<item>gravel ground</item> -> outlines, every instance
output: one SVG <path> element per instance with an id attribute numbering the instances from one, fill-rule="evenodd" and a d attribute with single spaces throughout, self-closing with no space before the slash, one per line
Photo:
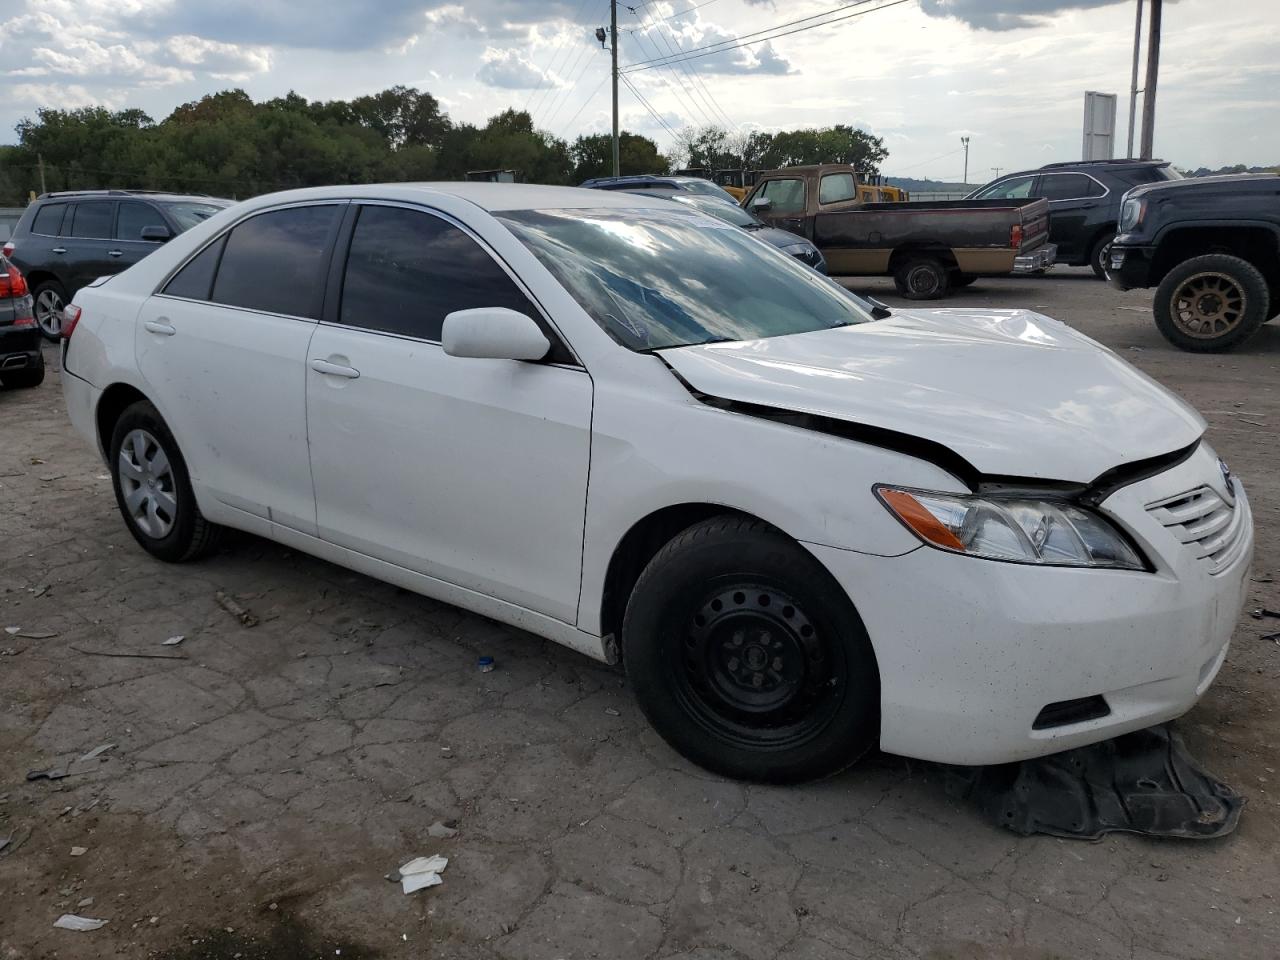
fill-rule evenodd
<path id="1" fill-rule="evenodd" d="M 871 958 L 1273 958 L 1280 954 L 1277 676 L 1280 620 L 1241 619 L 1223 672 L 1203 702 L 1176 725 L 1197 758 L 1249 798 L 1237 834 L 1220 841 L 1174 843 L 1116 835 L 1097 843 L 1011 836 L 947 797 L 934 773 L 894 757 L 878 757 L 829 782 L 787 789 L 740 786 L 689 767 L 648 730 L 618 673 L 543 641 L 253 538 L 237 537 L 212 560 L 170 567 L 145 556 L 119 521 L 105 470 L 67 426 L 56 369 L 40 390 L 0 392 L 0 623 L 24 628 L 0 637 L 0 838 L 15 837 L 0 855 L 0 960 L 38 957 L 295 958 L 566 958 L 728 960 Z M 945 305 L 1032 307 L 1084 330 L 1199 407 L 1210 423 L 1209 438 L 1251 491 L 1259 542 L 1250 607 L 1280 608 L 1280 474 L 1280 324 L 1269 325 L 1238 354 L 1198 357 L 1169 349 L 1154 329 L 1147 293 L 1117 294 L 1082 271 L 1058 270 L 1048 279 L 980 282 Z M 451 858 L 442 885 L 407 897 L 383 877 L 405 860 L 434 852 Z M 63 779 L 26 781 L 25 774 L 71 760 L 104 743 L 116 746 Z M 110 920 L 94 933 L 53 929 L 63 912 Z M 222 591 L 262 621 L 246 628 L 216 603 Z M 849 284 L 898 304 L 890 284 L 876 279 Z M 432 824 L 454 822 L 457 836 L 432 837 Z M 479 654 L 497 657 L 497 671 L 476 672 Z"/>

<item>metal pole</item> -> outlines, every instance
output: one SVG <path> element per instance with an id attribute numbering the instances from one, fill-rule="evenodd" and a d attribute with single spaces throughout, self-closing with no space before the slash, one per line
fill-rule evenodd
<path id="1" fill-rule="evenodd" d="M 1152 159 L 1153 153 L 1157 83 L 1158 79 L 1161 30 L 1162 0 L 1151 0 L 1147 67 L 1144 95 L 1142 135 L 1140 155 L 1142 159 Z"/>
<path id="2" fill-rule="evenodd" d="M 969 157 L 969 147 L 970 137 L 964 135 L 961 139 L 963 145 L 965 157 L 964 160 L 964 172 L 963 183 L 967 185 L 968 183 L 968 176 L 967 176 Z"/>
<path id="3" fill-rule="evenodd" d="M 620 176 L 619 108 L 618 97 L 618 76 L 617 21 L 617 0 L 611 0 L 610 4 L 611 14 L 611 25 L 610 29 L 612 61 L 612 164 L 614 177 Z"/>
<path id="4" fill-rule="evenodd" d="M 999 167 L 994 167 L 990 168 L 994 171 L 995 177 L 997 180 L 1000 175 L 1000 171 L 1005 168 Z"/>
<path id="5" fill-rule="evenodd" d="M 38 163 L 41 192 L 42 196 L 46 192 L 45 176 L 45 168 L 42 153 L 38 153 Z"/>
<path id="6" fill-rule="evenodd" d="M 1131 85 L 1129 108 L 1127 158 L 1134 158 L 1134 143 L 1138 85 L 1138 80 L 1142 27 L 1143 0 L 1137 0 L 1137 7 L 1135 25 Z"/>

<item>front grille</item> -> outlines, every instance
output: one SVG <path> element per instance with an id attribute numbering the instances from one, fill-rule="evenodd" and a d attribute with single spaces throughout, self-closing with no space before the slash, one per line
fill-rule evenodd
<path id="1" fill-rule="evenodd" d="M 1148 512 L 1183 544 L 1194 551 L 1196 556 L 1207 563 L 1211 574 L 1222 573 L 1238 556 L 1246 540 L 1243 512 L 1225 500 L 1209 486 L 1202 486 L 1192 491 L 1146 505 Z"/>

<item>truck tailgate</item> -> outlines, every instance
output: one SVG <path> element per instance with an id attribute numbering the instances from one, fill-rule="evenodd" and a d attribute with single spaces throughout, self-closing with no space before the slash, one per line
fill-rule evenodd
<path id="1" fill-rule="evenodd" d="M 1020 249 L 1029 249 L 1039 246 L 1048 241 L 1050 222 L 1049 202 L 1045 199 L 1039 198 L 1020 208 L 1023 240 Z"/>

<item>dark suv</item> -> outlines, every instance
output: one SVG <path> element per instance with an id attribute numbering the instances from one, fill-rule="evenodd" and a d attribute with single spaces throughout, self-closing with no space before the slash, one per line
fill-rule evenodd
<path id="1" fill-rule="evenodd" d="M 34 296 L 36 323 L 47 339 L 56 339 L 60 333 L 63 307 L 79 289 L 97 277 L 121 272 L 162 243 L 230 205 L 232 201 L 209 197 L 137 191 L 110 190 L 51 193 L 40 196 L 25 211 L 2 251 L 24 274 Z"/>
<path id="2" fill-rule="evenodd" d="M 44 379 L 45 369 L 40 336 L 34 320 L 32 301 L 25 279 L 17 268 L 0 255 L 0 384 L 10 388 L 38 386 Z"/>
<path id="3" fill-rule="evenodd" d="M 1099 278 L 1104 278 L 1109 246 L 1115 234 L 1123 195 L 1133 186 L 1182 177 L 1166 161 L 1110 160 L 1052 163 L 1039 169 L 1006 175 L 973 192 L 967 199 L 1003 199 L 1041 196 L 1050 203 L 1050 242 L 1057 245 L 1057 263 L 1076 266 L 1090 265 Z"/>

